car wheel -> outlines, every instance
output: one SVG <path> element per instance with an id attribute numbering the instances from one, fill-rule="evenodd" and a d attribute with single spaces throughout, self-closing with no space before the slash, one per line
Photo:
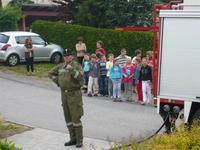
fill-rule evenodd
<path id="1" fill-rule="evenodd" d="M 55 64 L 57 64 L 61 62 L 62 58 L 61 59 L 62 55 L 59 53 L 54 53 L 51 58 L 51 62 Z"/>
<path id="2" fill-rule="evenodd" d="M 18 64 L 19 62 L 19 58 L 16 54 L 12 54 L 8 57 L 7 62 L 7 64 L 11 66 L 14 66 Z"/>

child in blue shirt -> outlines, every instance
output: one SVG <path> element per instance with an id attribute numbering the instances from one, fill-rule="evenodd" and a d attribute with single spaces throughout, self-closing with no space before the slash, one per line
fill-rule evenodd
<path id="1" fill-rule="evenodd" d="M 115 58 L 113 67 L 110 68 L 110 76 L 109 76 L 112 81 L 113 85 L 113 100 L 114 102 L 121 101 L 119 102 L 123 101 L 119 98 L 121 98 L 121 84 L 123 75 L 122 70 L 122 69 L 119 65 L 119 61 L 116 59 Z"/>
<path id="2" fill-rule="evenodd" d="M 83 63 L 84 78 L 84 88 L 86 88 L 87 89 L 89 77 L 89 70 L 90 72 L 89 68 L 90 64 L 90 59 L 89 54 L 85 54 L 84 56 Z"/>

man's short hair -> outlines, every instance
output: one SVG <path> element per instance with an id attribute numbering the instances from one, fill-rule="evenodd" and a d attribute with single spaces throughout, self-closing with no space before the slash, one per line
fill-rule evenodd
<path id="1" fill-rule="evenodd" d="M 91 58 L 95 58 L 96 59 L 97 58 L 96 54 L 92 53 L 94 54 L 91 54 Z"/>
<path id="2" fill-rule="evenodd" d="M 105 55 L 101 55 L 100 58 L 105 57 Z"/>
<path id="3" fill-rule="evenodd" d="M 95 43 L 99 43 L 103 48 L 103 41 L 100 40 Z"/>
<path id="4" fill-rule="evenodd" d="M 135 56 L 137 56 L 137 55 L 142 53 L 143 52 L 139 49 L 135 50 Z"/>
<path id="5" fill-rule="evenodd" d="M 114 54 L 113 53 L 109 53 L 108 56 L 108 57 L 113 56 L 114 58 Z"/>
<path id="6" fill-rule="evenodd" d="M 126 48 L 122 48 L 121 51 L 121 53 L 127 51 L 127 49 Z"/>

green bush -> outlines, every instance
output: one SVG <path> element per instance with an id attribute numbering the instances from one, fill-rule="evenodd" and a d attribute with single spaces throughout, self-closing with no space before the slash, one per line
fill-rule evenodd
<path id="1" fill-rule="evenodd" d="M 120 149 L 127 150 L 152 150 L 150 149 L 157 150 L 200 150 L 200 127 L 199 125 L 197 126 L 193 126 L 189 131 L 187 128 L 181 127 L 183 128 L 178 128 L 177 131 L 169 135 L 165 134 L 160 134 L 154 137 L 154 138 L 139 144 L 133 143 L 130 147 L 122 146 L 123 148 Z M 116 145 L 113 149 L 114 150 L 119 150 Z"/>
<path id="2" fill-rule="evenodd" d="M 13 144 L 10 140 L 9 142 L 6 138 L 6 140 L 0 140 L 0 150 L 23 150 L 21 148 L 17 148 L 15 145 L 16 144 Z"/>
<path id="3" fill-rule="evenodd" d="M 3 8 L 0 8 L 0 32 L 5 31 L 13 31 L 17 30 L 18 24 L 19 19 L 20 21 L 21 14 L 20 9 L 12 7 L 7 7 Z"/>
<path id="4" fill-rule="evenodd" d="M 39 21 L 34 22 L 31 27 L 33 32 L 35 32 L 39 34 L 49 42 L 51 42 L 56 43 L 60 45 L 64 48 L 70 48 L 74 50 L 75 49 L 75 45 L 77 41 L 77 37 L 82 36 L 85 40 L 85 44 L 86 42 L 88 52 L 92 53 L 95 52 L 95 45 L 96 41 L 101 40 L 104 42 L 104 46 L 107 51 L 107 55 L 110 52 L 114 53 L 117 57 L 120 53 L 121 48 L 127 48 L 129 56 L 133 56 L 136 49 L 141 49 L 144 55 L 147 50 L 152 50 L 153 42 L 153 36 L 152 32 L 144 31 L 118 31 L 110 29 L 100 29 L 96 28 L 77 25 L 65 24 L 66 23 L 57 22 L 53 22 L 43 21 L 39 20 Z"/>

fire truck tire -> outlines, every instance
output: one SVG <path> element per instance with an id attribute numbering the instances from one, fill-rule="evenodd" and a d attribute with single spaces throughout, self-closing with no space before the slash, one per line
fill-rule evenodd
<path id="1" fill-rule="evenodd" d="M 192 118 L 192 122 L 195 123 L 196 121 L 199 126 L 200 124 L 200 109 L 198 109 L 195 113 Z"/>

